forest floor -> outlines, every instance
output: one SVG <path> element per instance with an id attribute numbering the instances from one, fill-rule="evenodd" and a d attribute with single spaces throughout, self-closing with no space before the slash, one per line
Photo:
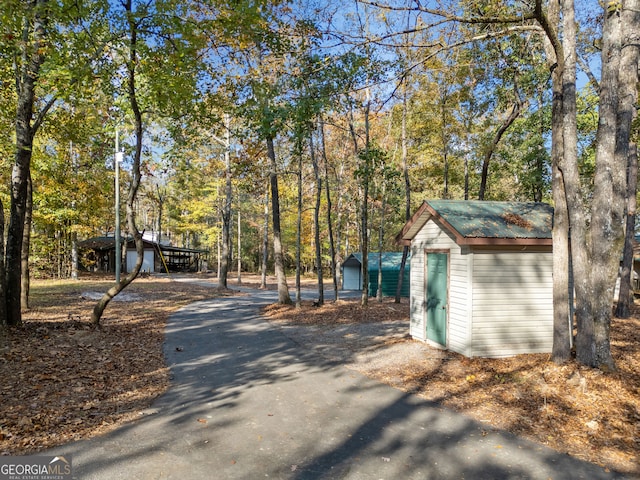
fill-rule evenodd
<path id="1" fill-rule="evenodd" d="M 408 301 L 397 304 L 386 298 L 382 303 L 371 298 L 366 310 L 355 300 L 343 300 L 316 307 L 305 301 L 301 308 L 273 305 L 263 310 L 267 318 L 294 340 L 371 377 L 473 417 L 485 424 L 487 434 L 494 429 L 506 430 L 605 468 L 640 476 L 640 308 L 636 308 L 632 319 L 612 321 L 612 348 L 619 372 L 607 373 L 582 367 L 573 362 L 558 367 L 549 361 L 549 355 L 522 355 L 505 359 L 469 359 L 450 352 L 435 349 L 408 337 Z M 8 337 L 0 348 L 0 455 L 25 455 L 68 442 L 103 434 L 135 418 L 170 385 L 162 351 L 163 333 L 168 316 L 181 306 L 202 299 L 234 294 L 205 286 L 153 277 L 136 280 L 125 292 L 124 301 L 112 301 L 106 311 L 99 329 L 89 323 L 89 315 L 96 301 L 90 293 L 106 291 L 111 282 L 86 279 L 76 282 L 33 282 L 30 309 L 23 313 L 23 326 L 9 329 Z M 256 279 L 243 277 L 243 286 L 255 286 Z"/>

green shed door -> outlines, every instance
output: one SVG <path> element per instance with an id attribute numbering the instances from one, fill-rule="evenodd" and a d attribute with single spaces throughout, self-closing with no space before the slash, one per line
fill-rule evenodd
<path id="1" fill-rule="evenodd" d="M 427 276 L 426 293 L 427 315 L 427 339 L 431 340 L 446 347 L 447 289 L 448 270 L 447 266 L 448 256 L 446 253 L 427 253 Z"/>

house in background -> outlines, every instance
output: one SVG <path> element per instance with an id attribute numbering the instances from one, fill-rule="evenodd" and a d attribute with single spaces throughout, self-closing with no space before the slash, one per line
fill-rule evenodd
<path id="1" fill-rule="evenodd" d="M 411 246 L 410 334 L 414 338 L 471 357 L 503 357 L 526 353 L 551 352 L 553 339 L 552 233 L 553 208 L 543 203 L 437 200 L 425 201 L 397 236 L 398 243 Z"/>
<path id="2" fill-rule="evenodd" d="M 162 272 L 199 271 L 207 253 L 205 250 L 177 247 L 143 238 L 144 251 L 143 262 L 140 271 L 148 273 Z M 115 272 L 115 237 L 111 236 L 93 237 L 78 243 L 83 255 L 84 267 L 90 271 L 107 273 Z M 134 241 L 130 238 L 126 243 L 123 237 L 122 242 L 122 249 L 126 251 L 126 261 L 122 261 L 122 272 L 128 272 L 132 270 L 137 260 L 137 254 Z"/>
<path id="3" fill-rule="evenodd" d="M 402 257 L 402 252 L 382 252 L 382 292 L 383 296 L 395 296 L 397 287 Z M 362 253 L 353 253 L 346 258 L 342 265 L 342 290 L 362 290 Z M 377 296 L 380 253 L 370 253 L 367 258 L 368 262 L 369 281 L 368 286 L 368 296 Z M 408 297 L 410 289 L 410 257 L 408 257 L 406 262 L 401 292 L 401 296 Z"/>

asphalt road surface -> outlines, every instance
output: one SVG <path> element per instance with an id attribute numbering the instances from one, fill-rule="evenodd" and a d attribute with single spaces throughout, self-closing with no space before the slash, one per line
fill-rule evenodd
<path id="1" fill-rule="evenodd" d="M 172 315 L 167 328 L 165 354 L 171 369 L 172 385 L 139 419 L 105 436 L 68 444 L 46 453 L 71 455 L 74 478 L 107 480 L 124 479 L 286 479 L 299 480 L 334 479 L 366 480 L 453 479 L 609 479 L 625 477 L 513 436 L 490 430 L 472 419 L 360 375 L 304 349 L 259 316 L 259 307 L 274 300 L 274 292 L 253 291 L 249 296 L 221 298 L 195 303 Z"/>

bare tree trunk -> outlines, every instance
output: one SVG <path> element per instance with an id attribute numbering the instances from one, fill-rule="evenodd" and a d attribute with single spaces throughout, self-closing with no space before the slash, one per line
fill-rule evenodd
<path id="1" fill-rule="evenodd" d="M 164 204 L 166 198 L 166 189 L 161 189 L 159 185 L 156 185 L 156 190 L 158 207 L 157 226 L 156 228 L 157 232 L 156 243 L 160 244 L 162 240 L 163 214 Z M 161 190 L 165 191 L 163 194 Z"/>
<path id="2" fill-rule="evenodd" d="M 376 299 L 378 302 L 382 302 L 383 296 L 382 290 L 383 274 L 382 270 L 383 264 L 382 260 L 383 256 L 382 245 L 379 240 L 379 246 L 378 266 L 377 281 L 378 283 L 376 293 Z M 382 231 L 383 227 L 380 227 L 381 232 Z"/>
<path id="3" fill-rule="evenodd" d="M 441 100 L 440 107 L 441 105 L 441 123 L 442 121 L 441 130 L 442 153 L 443 163 L 443 184 L 444 184 L 442 196 L 443 200 L 449 198 L 449 161 L 448 159 L 449 143 L 446 127 L 447 124 L 446 111 L 448 99 L 448 92 L 444 86 L 440 92 Z"/>
<path id="4" fill-rule="evenodd" d="M 368 295 L 369 273 L 368 261 L 369 243 L 369 221 L 368 217 L 369 211 L 368 201 L 371 164 L 369 146 L 369 116 L 370 102 L 367 100 L 364 113 L 365 121 L 365 148 L 363 154 L 363 159 L 361 160 L 362 180 L 361 222 L 360 224 L 361 232 L 362 272 L 362 286 L 361 305 L 366 307 L 368 304 Z"/>
<path id="5" fill-rule="evenodd" d="M 281 238 L 280 213 L 278 183 L 276 156 L 272 137 L 267 137 L 267 153 L 271 163 L 270 179 L 272 203 L 272 214 L 274 245 L 274 262 L 278 285 L 278 303 L 283 304 L 291 304 L 292 302 L 289 293 L 285 272 L 283 250 Z"/>
<path id="6" fill-rule="evenodd" d="M 216 237 L 217 249 L 217 269 L 216 278 L 218 279 L 220 278 L 221 270 L 221 234 L 219 231 Z"/>
<path id="7" fill-rule="evenodd" d="M 635 227 L 637 176 L 637 145 L 631 141 L 633 125 L 637 115 L 636 107 L 638 99 L 638 70 L 640 63 L 640 1 L 636 0 L 627 0 L 622 11 L 622 22 L 623 34 L 619 80 L 619 104 L 618 108 L 615 158 L 616 164 L 620 165 L 626 154 L 627 158 L 627 195 L 626 230 L 619 299 L 615 315 L 626 319 L 630 314 L 630 304 L 632 300 L 631 277 L 633 270 L 633 243 Z"/>
<path id="8" fill-rule="evenodd" d="M 406 131 L 407 115 L 407 88 L 406 81 L 403 85 L 403 100 L 402 109 L 401 132 L 402 154 L 402 165 L 404 182 L 405 204 L 405 222 L 411 218 L 411 194 L 410 181 L 407 158 L 407 135 Z M 409 246 L 404 246 L 402 256 L 398 277 L 395 299 L 395 303 L 400 303 L 406 266 L 409 250 Z M 465 159 L 465 192 L 468 192 L 468 176 L 466 170 L 467 164 Z"/>
<path id="9" fill-rule="evenodd" d="M 599 121 L 596 142 L 596 167 L 589 237 L 582 237 L 586 252 L 579 258 L 581 271 L 586 274 L 583 282 L 576 282 L 578 331 L 576 339 L 576 355 L 580 363 L 610 371 L 616 369 L 610 346 L 610 333 L 611 309 L 615 284 L 619 268 L 619 260 L 624 244 L 625 204 L 627 193 L 626 177 L 629 154 L 631 123 L 634 117 L 637 98 L 638 66 L 638 37 L 640 30 L 640 9 L 638 0 L 629 0 L 620 8 L 604 10 L 605 18 L 603 30 L 602 77 L 600 88 Z"/>
<path id="10" fill-rule="evenodd" d="M 633 252 L 635 233 L 636 215 L 636 198 L 638 167 L 637 162 L 637 147 L 635 143 L 630 148 L 628 172 L 628 185 L 625 241 L 624 245 L 622 266 L 620 274 L 620 284 L 617 303 L 615 311 L 615 317 L 620 318 L 629 318 L 631 314 L 631 305 L 633 301 L 633 274 L 634 252 Z"/>
<path id="11" fill-rule="evenodd" d="M 616 121 L 618 105 L 618 77 L 622 36 L 619 14 L 608 15 L 606 11 L 603 29 L 602 78 L 600 89 L 599 120 L 596 143 L 596 166 L 591 221 L 591 238 L 584 241 L 586 251 L 580 260 L 590 262 L 581 266 L 581 270 L 588 272 L 583 281 L 576 284 L 576 291 L 581 308 L 577 309 L 576 355 L 579 362 L 591 366 L 615 370 L 615 363 L 611 355 L 609 340 L 609 332 L 614 288 L 619 266 L 619 258 L 624 240 L 622 229 L 626 178 L 621 179 L 614 159 L 616 147 Z M 625 157 L 625 175 L 627 161 Z"/>
<path id="12" fill-rule="evenodd" d="M 262 255 L 261 276 L 261 280 L 260 289 L 267 289 L 266 278 L 267 274 L 268 254 L 268 235 L 269 213 L 268 207 L 269 199 L 269 191 L 267 188 L 265 192 L 264 207 L 264 221 L 263 228 Z"/>
<path id="13" fill-rule="evenodd" d="M 576 236 L 580 248 L 574 248 L 574 265 L 576 269 L 576 293 L 578 302 L 576 312 L 577 329 L 576 342 L 576 355 L 579 362 L 586 365 L 596 367 L 602 365 L 597 350 L 597 336 L 605 332 L 596 332 L 596 323 L 608 329 L 615 279 L 618 273 L 619 257 L 615 258 L 615 267 L 610 259 L 600 258 L 604 254 L 611 255 L 612 243 L 617 243 L 615 222 L 612 216 L 618 207 L 611 204 L 619 202 L 614 196 L 613 159 L 616 134 L 616 113 L 618 98 L 615 89 L 620 60 L 621 34 L 618 14 L 606 15 L 603 28 L 602 74 L 598 130 L 597 134 L 596 167 L 592 207 L 590 239 L 586 234 L 586 226 L 583 232 L 578 231 Z M 608 353 L 602 352 L 607 358 L 601 358 L 610 368 L 615 368 L 609 348 L 605 346 Z M 572 222 L 572 235 L 578 222 Z M 603 311 L 606 304 L 608 312 Z M 591 278 L 598 275 L 598 280 Z"/>
<path id="14" fill-rule="evenodd" d="M 362 263 L 361 267 L 362 269 L 362 283 L 361 306 L 368 306 L 369 267 L 368 264 L 368 255 L 369 251 L 368 244 L 368 201 L 364 199 L 368 197 L 368 184 L 363 190 L 363 197 L 361 209 L 361 241 Z"/>
<path id="15" fill-rule="evenodd" d="M 15 160 L 11 176 L 10 216 L 5 248 L 5 276 L 2 280 L 5 284 L 6 316 L 8 325 L 18 325 L 22 323 L 21 313 L 22 247 L 26 209 L 27 186 L 33 147 L 33 139 L 47 108 L 33 122 L 36 84 L 44 57 L 46 39 L 47 15 L 45 8 L 48 0 L 34 0 L 25 11 L 23 38 L 26 40 L 21 43 L 19 61 L 16 67 L 16 82 L 18 89 L 15 130 L 16 134 Z M 54 105 L 52 100 L 47 106 Z"/>
<path id="16" fill-rule="evenodd" d="M 301 152 L 298 152 L 298 171 L 296 172 L 297 182 L 297 208 L 296 231 L 296 264 L 295 285 L 296 297 L 295 304 L 296 308 L 301 308 L 301 287 L 300 283 L 301 267 L 301 240 L 302 218 L 302 156 Z"/>
<path id="17" fill-rule="evenodd" d="M 241 285 L 241 264 L 242 260 L 241 255 L 241 214 L 238 208 L 237 219 L 237 283 Z"/>
<path id="18" fill-rule="evenodd" d="M 221 217 L 222 217 L 222 249 L 220 261 L 220 272 L 218 280 L 218 287 L 224 289 L 228 287 L 228 279 L 230 258 L 231 254 L 230 249 L 230 243 L 232 191 L 230 152 L 230 140 L 229 117 L 225 116 L 225 185 L 225 194 Z"/>
<path id="19" fill-rule="evenodd" d="M 22 271 L 21 282 L 21 309 L 26 311 L 29 307 L 30 277 L 29 258 L 32 220 L 33 202 L 33 188 L 31 174 L 29 171 L 27 178 L 27 187 L 23 238 L 21 256 L 21 267 Z"/>
<path id="20" fill-rule="evenodd" d="M 318 305 L 324 305 L 324 283 L 322 267 L 322 247 L 320 239 L 320 213 L 322 193 L 322 181 L 321 177 L 313 140 L 313 133 L 311 133 L 309 141 L 310 151 L 310 156 L 313 167 L 316 186 L 316 194 L 314 212 L 314 232 L 315 254 L 315 259 L 317 275 L 318 293 Z"/>
<path id="21" fill-rule="evenodd" d="M 570 360 L 573 329 L 573 318 L 569 302 L 570 297 L 569 292 L 570 286 L 568 269 L 570 264 L 569 221 L 568 215 L 564 173 L 565 165 L 565 155 L 572 155 L 575 151 L 572 145 L 578 138 L 565 137 L 563 129 L 566 121 L 568 133 L 574 130 L 572 123 L 576 119 L 572 115 L 572 109 L 565 110 L 574 99 L 570 95 L 565 99 L 563 93 L 563 80 L 565 76 L 565 54 L 557 36 L 557 29 L 560 25 L 560 3 L 555 0 L 549 3 L 548 16 L 540 19 L 551 32 L 549 42 L 544 43 L 547 56 L 547 63 L 552 73 L 552 149 L 551 153 L 552 167 L 552 190 L 554 202 L 553 237 L 553 305 L 554 319 L 552 359 L 555 363 L 560 364 Z M 568 80 L 571 81 L 572 72 L 568 71 Z M 565 153 L 565 139 L 568 147 Z M 572 32 L 570 24 L 568 32 Z M 572 17 L 568 13 L 567 18 Z"/>
<path id="22" fill-rule="evenodd" d="M 332 204 L 330 190 L 328 158 L 326 152 L 326 146 L 324 132 L 324 123 L 321 119 L 320 127 L 322 154 L 324 166 L 325 188 L 327 207 L 327 221 L 329 237 L 329 241 L 331 261 L 331 271 L 333 280 L 334 294 L 335 301 L 339 301 L 339 262 L 335 246 L 334 240 L 332 216 Z"/>
<path id="23" fill-rule="evenodd" d="M 7 322 L 5 294 L 5 282 L 3 281 L 5 277 L 5 270 L 4 257 L 0 253 L 0 352 L 9 347 L 7 328 Z M 4 252 L 4 227 L 5 223 L 4 206 L 1 200 L 0 203 L 0 252 Z"/>
<path id="24" fill-rule="evenodd" d="M 570 275 L 569 271 L 570 259 L 569 223 L 563 175 L 560 166 L 562 154 L 562 140 L 558 139 L 552 153 L 553 158 L 552 173 L 554 207 L 553 228 L 553 302 L 554 320 L 552 358 L 554 363 L 559 364 L 567 362 L 571 357 L 571 351 L 573 332 L 573 317 L 570 305 Z M 562 125 L 554 126 L 555 133 L 562 129 Z M 557 115 L 557 120 L 562 119 L 561 115 Z M 563 105 L 553 106 L 561 109 Z"/>
<path id="25" fill-rule="evenodd" d="M 8 321 L 8 325 L 18 325 L 22 324 L 21 313 L 22 259 L 22 244 L 24 236 L 24 224 L 26 212 L 26 204 L 27 188 L 30 165 L 32 145 L 32 136 L 29 126 L 25 124 L 25 131 L 20 131 L 15 162 L 12 173 L 11 204 L 9 226 L 6 242 L 5 260 L 6 270 L 6 296 Z"/>
<path id="26" fill-rule="evenodd" d="M 78 237 L 77 232 L 71 232 L 71 244 L 72 242 L 71 249 L 71 280 L 78 280 L 78 264 L 79 260 L 78 247 Z"/>
<path id="27" fill-rule="evenodd" d="M 554 147 L 552 173 L 554 207 L 553 230 L 553 295 L 554 317 L 554 329 L 552 355 L 552 360 L 559 365 L 571 359 L 571 350 L 573 331 L 573 317 L 570 306 L 570 282 L 569 267 L 570 263 L 569 232 L 569 224 L 563 175 L 560 167 L 562 152 L 561 140 Z M 562 125 L 555 126 L 554 131 L 562 130 Z M 560 105 L 553 108 L 563 108 Z M 563 118 L 558 114 L 557 119 Z"/>
<path id="28" fill-rule="evenodd" d="M 335 174 L 338 190 L 338 196 L 336 210 L 337 215 L 336 224 L 336 246 L 335 251 L 336 273 L 338 281 L 338 285 L 342 285 L 343 280 L 342 263 L 351 250 L 349 242 L 349 213 L 352 208 L 357 208 L 352 204 L 348 204 L 345 208 L 345 190 L 341 185 L 339 180 L 345 173 L 345 163 L 341 162 L 339 172 Z"/>
<path id="29" fill-rule="evenodd" d="M 386 205 L 386 187 L 387 179 L 383 177 L 382 200 L 380 220 L 378 235 L 378 252 L 379 250 L 378 264 L 377 287 L 376 298 L 378 302 L 382 302 L 383 294 L 382 295 L 383 272 L 382 268 L 383 264 L 384 224 Z"/>

